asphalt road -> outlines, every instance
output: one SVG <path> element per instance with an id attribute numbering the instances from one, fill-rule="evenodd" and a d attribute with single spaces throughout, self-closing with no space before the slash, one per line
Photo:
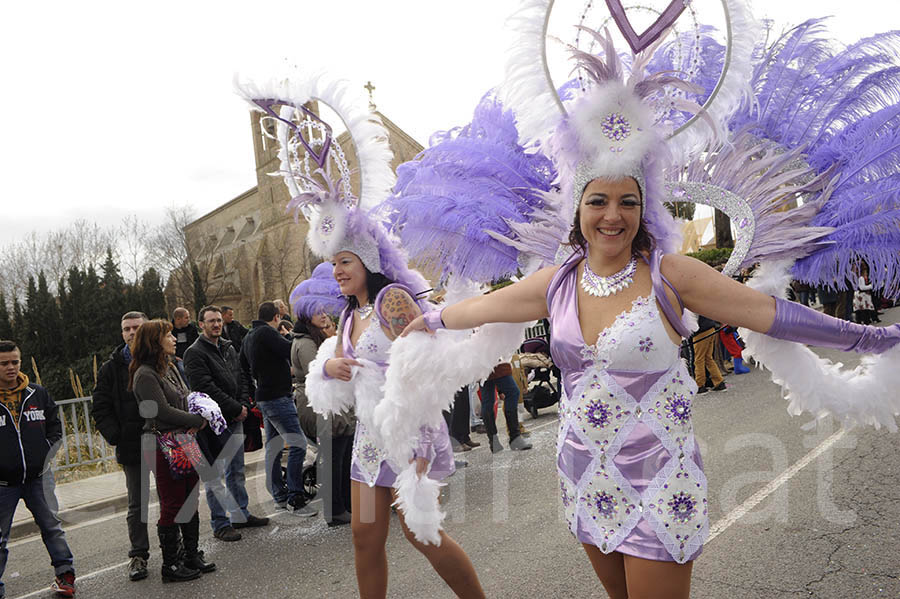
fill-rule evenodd
<path id="1" fill-rule="evenodd" d="M 842 431 L 826 422 L 804 431 L 810 417 L 789 417 L 780 392 L 765 373 L 755 368 L 749 375 L 727 377 L 728 392 L 699 395 L 693 409 L 696 433 L 701 442 L 709 486 L 712 538 L 695 564 L 692 597 L 741 599 L 801 597 L 835 598 L 900 597 L 900 435 L 871 429 Z M 464 454 L 470 465 L 453 476 L 445 492 L 448 531 L 472 557 L 489 598 L 606 597 L 578 543 L 568 534 L 559 512 L 554 459 L 557 414 L 548 408 L 537 420 L 525 418 L 535 449 L 491 455 L 484 447 Z M 150 579 L 132 584 L 126 578 L 127 540 L 123 513 L 107 514 L 66 529 L 78 572 L 78 596 L 92 598 L 123 597 L 356 597 L 350 528 L 328 529 L 320 518 L 305 520 L 280 512 L 269 527 L 244 532 L 243 541 L 225 544 L 212 538 L 202 499 L 202 547 L 220 569 L 195 582 L 162 586 L 159 577 L 159 553 L 153 547 Z M 389 596 L 408 598 L 453 596 L 425 561 L 405 540 L 394 521 L 388 543 L 390 570 Z M 8 597 L 50 597 L 51 568 L 39 536 L 13 540 L 5 579 Z M 248 484 L 254 513 L 272 513 L 262 477 L 252 473 Z M 824 351 L 820 354 L 853 366 L 856 356 Z M 900 308 L 887 312 L 885 322 L 900 320 Z"/>

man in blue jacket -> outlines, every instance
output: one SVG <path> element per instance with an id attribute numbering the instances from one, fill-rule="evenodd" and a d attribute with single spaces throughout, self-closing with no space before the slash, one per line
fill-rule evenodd
<path id="1" fill-rule="evenodd" d="M 293 396 L 290 362 L 291 342 L 278 333 L 277 328 L 281 318 L 274 302 L 263 302 L 258 308 L 258 319 L 253 321 L 251 330 L 243 341 L 240 358 L 242 371 L 242 403 L 249 403 L 250 388 L 255 383 L 255 401 L 263 415 L 266 440 L 267 487 L 273 498 L 277 507 L 288 510 L 299 516 L 313 517 L 318 511 L 308 506 L 302 483 L 302 472 L 307 446 L 306 438 L 302 432 Z M 284 444 L 290 444 L 287 463 L 287 482 L 283 478 L 280 466 Z"/>
<path id="2" fill-rule="evenodd" d="M 55 571 L 55 578 L 52 588 L 61 597 L 75 597 L 75 575 L 72 555 L 59 520 L 54 480 L 50 465 L 62 433 L 56 405 L 42 386 L 29 382 L 28 376 L 20 371 L 21 353 L 14 341 L 1 340 L 0 345 L 0 455 L 4 456 L 0 462 L 0 599 L 6 595 L 2 579 L 8 556 L 7 545 L 18 500 L 23 499 L 38 526 Z"/>

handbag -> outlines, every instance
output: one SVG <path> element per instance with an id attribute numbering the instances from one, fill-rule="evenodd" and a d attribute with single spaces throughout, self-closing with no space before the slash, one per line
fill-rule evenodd
<path id="1" fill-rule="evenodd" d="M 245 441 L 244 445 L 245 453 L 256 451 L 263 447 L 262 434 L 263 419 L 260 410 L 255 406 L 248 410 L 248 415 L 244 422 L 244 427 Z"/>
<path id="2" fill-rule="evenodd" d="M 184 432 L 180 433 L 175 431 L 161 432 L 157 431 L 156 435 L 159 448 L 168 463 L 170 472 L 173 478 L 184 478 L 194 472 L 194 463 L 201 463 L 203 456 L 195 435 Z"/>

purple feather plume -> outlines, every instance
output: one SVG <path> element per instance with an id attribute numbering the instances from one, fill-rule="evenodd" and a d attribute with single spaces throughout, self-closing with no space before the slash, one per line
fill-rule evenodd
<path id="1" fill-rule="evenodd" d="M 519 267 L 519 251 L 494 236 L 508 237 L 512 233 L 510 224 L 525 222 L 530 214 L 544 205 L 544 192 L 548 191 L 555 174 L 551 161 L 533 149 L 519 146 L 514 114 L 504 108 L 492 93 L 487 93 L 476 107 L 472 121 L 468 125 L 432 135 L 431 146 L 414 160 L 400 166 L 394 195 L 379 208 L 404 246 L 424 268 L 440 274 L 442 279 L 452 275 L 478 282 L 486 282 L 515 274 Z"/>
<path id="2" fill-rule="evenodd" d="M 748 130 L 794 151 L 803 151 L 802 158 L 818 176 L 831 178 L 819 191 L 808 191 L 803 208 L 813 205 L 819 209 L 805 225 L 811 229 L 833 227 L 812 254 L 798 260 L 793 273 L 799 279 L 818 285 L 842 288 L 856 279 L 853 270 L 859 262 L 868 263 L 873 285 L 891 295 L 898 292 L 898 212 L 900 204 L 900 32 L 889 32 L 867 37 L 845 48 L 837 47 L 825 29 L 825 19 L 811 19 L 782 35 L 766 48 L 757 48 L 758 61 L 751 84 L 756 92 L 754 103 L 749 103 L 730 121 L 731 130 Z M 797 232 L 798 220 L 790 217 L 796 210 L 784 213 L 783 222 L 771 221 L 764 234 L 772 239 Z"/>
<path id="3" fill-rule="evenodd" d="M 295 287 L 290 296 L 290 302 L 294 315 L 298 317 L 310 318 L 314 315 L 324 313 L 334 316 L 338 316 L 347 304 L 346 299 L 342 296 L 338 285 L 332 274 L 333 270 L 330 263 L 320 263 L 313 271 L 309 279 L 303 281 Z"/>

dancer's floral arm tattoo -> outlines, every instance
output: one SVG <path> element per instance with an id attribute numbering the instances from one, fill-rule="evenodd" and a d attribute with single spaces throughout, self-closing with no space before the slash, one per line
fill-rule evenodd
<path id="1" fill-rule="evenodd" d="M 381 302 L 381 312 L 390 329 L 390 336 L 393 340 L 402 332 L 411 321 L 421 314 L 421 311 L 410 295 L 404 290 L 397 288 L 391 288 L 385 292 Z"/>

